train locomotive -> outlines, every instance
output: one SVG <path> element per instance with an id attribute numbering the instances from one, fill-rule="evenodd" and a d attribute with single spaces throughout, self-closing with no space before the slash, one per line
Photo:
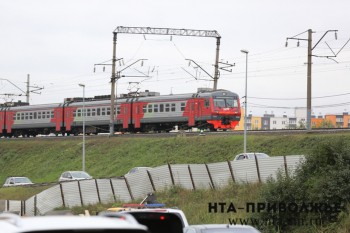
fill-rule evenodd
<path id="1" fill-rule="evenodd" d="M 225 90 L 217 90 L 213 91 L 200 91 L 196 93 L 167 95 L 159 95 L 159 93 L 146 91 L 137 95 L 126 95 L 116 100 L 115 109 L 116 115 L 114 119 L 114 125 L 115 131 L 122 132 L 169 132 L 176 126 L 180 129 L 188 129 L 194 127 L 213 130 L 224 129 L 222 130 L 234 129 L 241 117 L 240 103 L 239 96 L 235 93 Z M 52 133 L 56 134 L 68 135 L 72 134 L 77 135 L 83 132 L 83 118 L 85 122 L 85 132 L 88 134 L 109 133 L 111 100 L 100 100 L 93 98 L 86 98 L 84 102 L 80 99 L 66 100 L 62 103 L 8 107 L 0 107 L 0 136 L 11 137 L 26 136 L 47 135 Z M 83 116 L 85 108 L 85 118 Z"/>

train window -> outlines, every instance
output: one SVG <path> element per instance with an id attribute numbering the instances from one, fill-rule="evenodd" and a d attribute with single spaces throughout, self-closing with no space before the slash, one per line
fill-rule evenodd
<path id="1" fill-rule="evenodd" d="M 29 119 L 33 119 L 33 113 L 31 111 L 29 114 Z"/>
<path id="2" fill-rule="evenodd" d="M 164 112 L 164 104 L 160 104 L 159 107 L 160 107 L 159 111 L 160 109 L 160 112 Z"/>
<path id="3" fill-rule="evenodd" d="M 51 111 L 51 118 L 54 118 L 54 111 Z"/>
<path id="4" fill-rule="evenodd" d="M 181 111 L 184 111 L 185 109 L 186 103 L 185 102 L 181 102 Z"/>
<path id="5" fill-rule="evenodd" d="M 38 114 L 37 118 L 40 119 L 41 119 L 41 112 L 38 112 Z"/>
<path id="6" fill-rule="evenodd" d="M 81 109 L 78 109 L 77 112 L 77 117 L 81 117 Z"/>
<path id="7" fill-rule="evenodd" d="M 42 112 L 42 119 L 45 119 L 46 117 L 45 112 Z"/>
<path id="8" fill-rule="evenodd" d="M 102 108 L 101 111 L 101 115 L 104 116 L 106 115 L 106 108 Z"/>
<path id="9" fill-rule="evenodd" d="M 91 116 L 95 116 L 96 114 L 96 109 L 91 109 Z"/>
<path id="10" fill-rule="evenodd" d="M 158 104 L 155 104 L 154 107 L 154 112 L 158 112 Z"/>
<path id="11" fill-rule="evenodd" d="M 120 114 L 120 107 L 118 105 L 117 110 L 117 114 Z"/>
<path id="12" fill-rule="evenodd" d="M 176 105 L 177 104 L 173 103 L 171 105 L 171 111 L 174 112 L 176 111 Z"/>
<path id="13" fill-rule="evenodd" d="M 153 105 L 151 104 L 149 105 L 148 106 L 148 112 L 151 113 L 152 113 Z"/>
<path id="14" fill-rule="evenodd" d="M 147 111 L 147 106 L 145 104 L 143 107 L 143 113 L 146 113 Z"/>
<path id="15" fill-rule="evenodd" d="M 106 109 L 106 115 L 110 115 L 110 114 L 111 110 L 110 112 L 111 108 L 109 107 L 107 108 Z"/>
<path id="16" fill-rule="evenodd" d="M 86 116 L 91 116 L 91 109 L 86 109 Z"/>
<path id="17" fill-rule="evenodd" d="M 101 109 L 99 108 L 97 108 L 97 116 L 100 116 L 101 114 Z"/>
<path id="18" fill-rule="evenodd" d="M 206 108 L 208 108 L 210 104 L 209 103 L 209 99 L 205 99 L 205 102 L 204 103 Z"/>
<path id="19" fill-rule="evenodd" d="M 29 118 L 29 113 L 25 113 L 25 120 L 28 120 Z"/>
<path id="20" fill-rule="evenodd" d="M 170 111 L 170 104 L 165 104 L 165 111 L 168 112 Z"/>
<path id="21" fill-rule="evenodd" d="M 51 113 L 50 115 L 50 111 L 47 111 L 46 114 L 46 118 L 48 118 L 49 120 Z"/>
<path id="22" fill-rule="evenodd" d="M 73 117 L 76 117 L 76 110 L 73 110 Z"/>

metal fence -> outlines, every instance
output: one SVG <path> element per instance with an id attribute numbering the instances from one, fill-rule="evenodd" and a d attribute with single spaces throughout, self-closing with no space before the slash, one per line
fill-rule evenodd
<path id="1" fill-rule="evenodd" d="M 12 200 L 2 200 L 0 207 L 0 211 L 8 211 L 17 212 L 21 215 L 33 216 L 40 215 L 59 207 L 70 207 L 101 203 L 109 203 L 117 201 L 127 202 L 137 199 L 143 198 L 147 193 L 163 190 L 174 185 L 193 190 L 200 189 L 217 189 L 226 186 L 231 182 L 236 183 L 244 183 L 265 182 L 270 177 L 275 178 L 278 170 L 286 173 L 286 175 L 292 175 L 299 162 L 303 160 L 305 156 L 297 155 L 291 155 L 257 159 L 234 161 L 230 161 L 206 164 L 169 164 L 157 167 L 147 171 L 140 171 L 136 173 L 128 174 L 123 177 L 117 178 L 84 180 L 80 181 L 62 182 L 24 201 Z"/>

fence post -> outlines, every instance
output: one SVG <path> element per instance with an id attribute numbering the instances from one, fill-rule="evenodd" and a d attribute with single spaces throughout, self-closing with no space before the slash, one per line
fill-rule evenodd
<path id="1" fill-rule="evenodd" d="M 78 183 L 79 195 L 80 193 L 81 206 L 84 206 L 82 195 L 80 183 L 79 179 L 77 182 Z"/>
<path id="2" fill-rule="evenodd" d="M 98 196 L 99 203 L 101 203 L 101 198 L 100 197 L 98 184 L 97 179 L 95 179 L 95 183 L 97 192 L 97 196 Z"/>
<path id="3" fill-rule="evenodd" d="M 129 192 L 129 194 L 132 200 L 134 200 L 134 198 L 131 191 L 130 186 L 128 182 L 126 177 L 124 177 L 125 182 L 128 190 Z"/>
<path id="4" fill-rule="evenodd" d="M 110 181 L 111 188 L 114 200 L 116 203 L 116 198 L 114 188 L 112 181 L 112 179 L 109 179 Z"/>
<path id="5" fill-rule="evenodd" d="M 9 211 L 10 207 L 10 201 L 8 200 L 6 200 L 6 209 L 5 207 L 6 211 Z"/>
<path id="6" fill-rule="evenodd" d="M 175 183 L 172 171 L 171 166 L 170 162 L 169 164 L 168 162 L 168 166 L 171 178 L 172 182 L 172 185 L 175 185 Z"/>
<path id="7" fill-rule="evenodd" d="M 256 167 L 258 176 L 259 183 L 261 183 L 261 179 L 259 166 L 257 156 L 254 156 L 255 158 Z"/>
<path id="8" fill-rule="evenodd" d="M 150 170 L 146 170 L 151 184 L 152 186 L 153 191 L 156 192 L 156 188 L 155 187 L 151 174 L 149 171 Z"/>
<path id="9" fill-rule="evenodd" d="M 34 216 L 37 216 L 37 195 L 35 195 L 34 198 Z"/>
<path id="10" fill-rule="evenodd" d="M 212 179 L 212 177 L 208 166 L 205 162 L 206 169 L 208 173 L 211 184 L 211 186 L 214 190 L 215 188 L 214 183 Z"/>
<path id="11" fill-rule="evenodd" d="M 235 183 L 235 179 L 232 167 L 231 161 L 227 160 L 230 172 L 233 182 L 234 183 Z"/>
<path id="12" fill-rule="evenodd" d="M 188 168 L 190 176 L 191 182 L 192 182 L 193 190 L 196 190 L 195 184 L 193 178 L 192 173 L 190 167 L 190 165 L 188 165 Z"/>
<path id="13" fill-rule="evenodd" d="M 63 206 L 64 207 L 66 207 L 65 203 L 64 194 L 62 186 L 62 183 L 59 183 L 61 195 Z"/>
<path id="14" fill-rule="evenodd" d="M 283 156 L 284 160 L 284 164 L 285 172 L 287 179 L 289 176 L 288 171 L 287 160 L 285 155 Z"/>

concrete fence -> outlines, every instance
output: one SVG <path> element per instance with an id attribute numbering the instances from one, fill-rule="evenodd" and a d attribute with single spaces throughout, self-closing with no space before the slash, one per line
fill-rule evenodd
<path id="1" fill-rule="evenodd" d="M 8 200 L 0 201 L 0 211 L 10 211 L 17 212 L 21 215 L 33 216 L 42 215 L 58 207 L 70 207 L 101 203 L 109 203 L 117 201 L 128 202 L 145 197 L 147 193 L 163 190 L 174 185 L 193 190 L 200 189 L 217 189 L 226 186 L 231 182 L 236 183 L 245 183 L 264 182 L 270 177 L 275 178 L 278 170 L 286 173 L 286 175 L 292 175 L 296 167 L 305 157 L 297 154 L 289 156 L 279 156 L 267 158 L 222 162 L 206 164 L 169 164 L 153 168 L 148 171 L 140 171 L 136 173 L 128 174 L 124 177 L 105 179 L 95 179 L 78 181 L 64 182 L 58 184 L 24 201 Z"/>

